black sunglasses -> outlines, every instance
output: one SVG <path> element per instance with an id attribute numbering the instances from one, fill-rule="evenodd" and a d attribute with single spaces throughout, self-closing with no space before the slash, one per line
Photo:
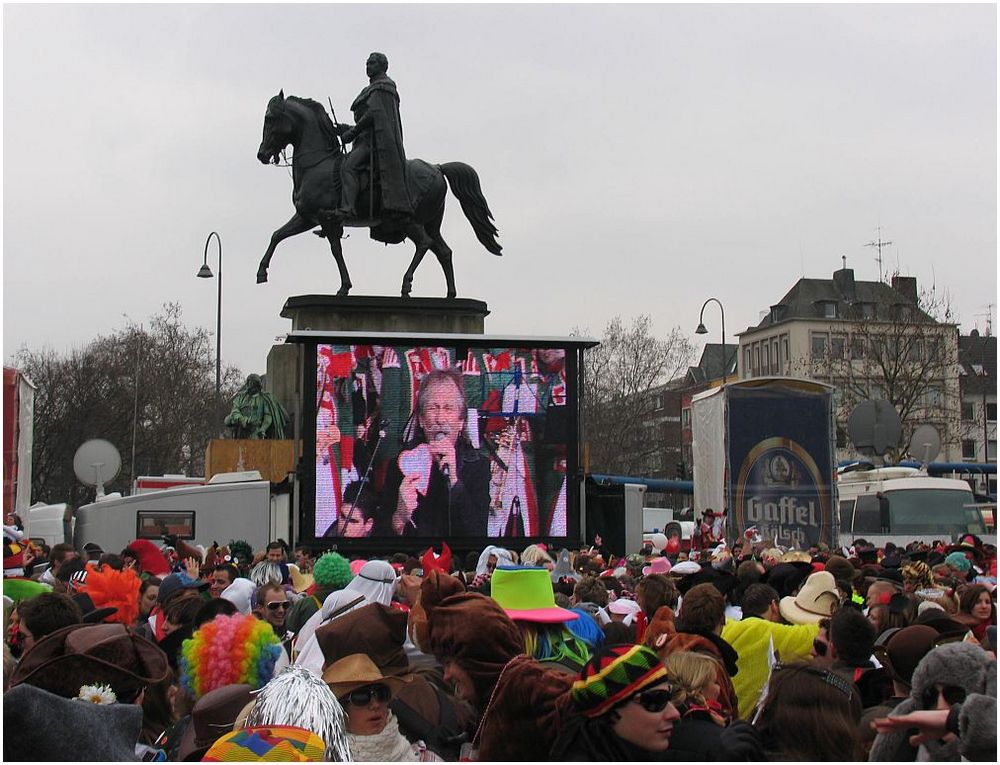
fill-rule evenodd
<path id="1" fill-rule="evenodd" d="M 813 644 L 813 649 L 817 656 L 824 657 L 826 656 L 828 648 L 827 643 L 824 642 L 818 639 L 814 639 Z"/>
<path id="2" fill-rule="evenodd" d="M 668 689 L 657 689 L 643 692 L 636 695 L 635 699 L 647 712 L 656 713 L 662 712 L 671 701 L 675 694 L 673 687 Z"/>
<path id="3" fill-rule="evenodd" d="M 962 687 L 946 685 L 940 688 L 940 693 L 949 707 L 958 704 L 963 703 L 966 697 L 966 692 Z M 922 697 L 922 703 L 925 710 L 936 708 L 938 700 L 939 692 L 938 686 L 934 685 L 926 689 Z"/>
<path id="4" fill-rule="evenodd" d="M 290 603 L 287 601 L 273 601 L 266 604 L 266 608 L 271 611 L 276 611 L 279 609 L 286 610 L 290 607 Z"/>
<path id="5" fill-rule="evenodd" d="M 378 701 L 384 703 L 389 701 L 391 696 L 390 688 L 383 684 L 376 684 L 357 689 L 342 698 L 342 700 L 355 706 L 367 706 L 373 697 Z"/>

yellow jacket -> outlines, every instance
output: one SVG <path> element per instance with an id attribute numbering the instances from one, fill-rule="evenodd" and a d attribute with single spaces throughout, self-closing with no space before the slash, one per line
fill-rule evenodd
<path id="1" fill-rule="evenodd" d="M 738 653 L 738 672 L 732 679 L 738 701 L 739 717 L 746 720 L 754 709 L 768 675 L 768 643 L 773 639 L 775 655 L 784 663 L 809 659 L 813 642 L 819 632 L 819 625 L 789 625 L 777 623 L 754 617 L 746 617 L 739 621 L 728 621 L 723 628 L 722 636 Z"/>

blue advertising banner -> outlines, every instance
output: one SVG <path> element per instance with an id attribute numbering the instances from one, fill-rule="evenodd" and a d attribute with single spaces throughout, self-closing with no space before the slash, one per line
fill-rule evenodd
<path id="1" fill-rule="evenodd" d="M 782 545 L 806 549 L 820 542 L 831 543 L 833 522 L 831 490 L 833 482 L 831 423 L 832 392 L 829 387 L 804 381 L 772 379 L 734 385 L 726 389 L 728 409 L 729 497 L 735 531 L 742 536 L 747 528 L 756 527 L 761 537 Z"/>

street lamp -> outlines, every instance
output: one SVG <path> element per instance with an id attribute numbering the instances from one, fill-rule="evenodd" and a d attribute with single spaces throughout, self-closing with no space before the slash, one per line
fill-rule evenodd
<path id="1" fill-rule="evenodd" d="M 218 244 L 219 265 L 218 274 L 217 332 L 216 373 L 216 380 L 215 389 L 217 406 L 221 398 L 221 323 L 222 301 L 222 248 L 221 239 L 217 233 L 213 231 L 209 235 L 205 242 L 204 261 L 197 274 L 198 278 L 213 278 L 213 273 L 207 262 L 209 243 L 214 235 Z"/>
<path id="2" fill-rule="evenodd" d="M 713 301 L 719 306 L 721 314 L 722 344 L 722 362 L 723 366 L 722 371 L 722 387 L 725 387 L 728 366 L 727 362 L 725 344 L 725 318 L 723 305 L 717 298 L 711 297 L 702 306 L 699 318 L 699 324 L 695 331 L 696 334 L 703 335 L 709 333 L 703 322 L 703 317 L 704 311 L 708 304 Z"/>

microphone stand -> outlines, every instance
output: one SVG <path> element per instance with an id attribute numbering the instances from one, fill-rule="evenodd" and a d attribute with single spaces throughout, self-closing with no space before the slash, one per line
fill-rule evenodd
<path id="1" fill-rule="evenodd" d="M 347 524 L 352 520 L 358 499 L 369 478 L 381 441 L 385 436 L 385 429 L 388 425 L 388 420 L 382 420 L 379 424 L 379 428 L 376 441 L 371 453 L 365 472 L 360 481 L 360 485 L 353 500 L 348 514 L 344 519 L 344 528 L 346 529 Z"/>

